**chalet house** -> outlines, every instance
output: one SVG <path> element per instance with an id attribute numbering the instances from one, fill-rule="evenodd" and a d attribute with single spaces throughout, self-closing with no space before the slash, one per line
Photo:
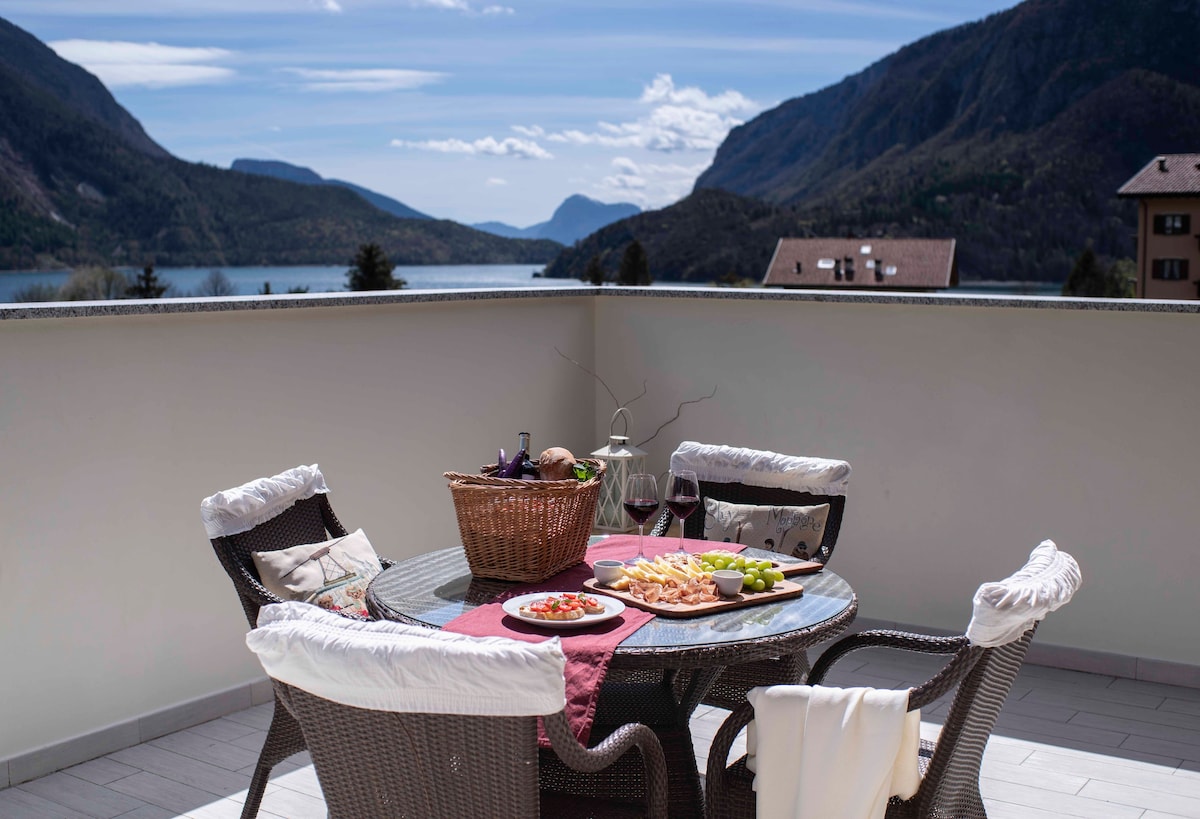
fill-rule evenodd
<path id="1" fill-rule="evenodd" d="M 1138 221 L 1136 297 L 1153 299 L 1200 299 L 1200 153 L 1161 155 L 1152 160 L 1118 190 L 1118 197 L 1138 199 Z"/>
<path id="2" fill-rule="evenodd" d="M 954 239 L 781 238 L 778 243 L 763 282 L 765 287 L 836 289 L 918 291 L 933 291 L 958 286 L 958 275 Z"/>

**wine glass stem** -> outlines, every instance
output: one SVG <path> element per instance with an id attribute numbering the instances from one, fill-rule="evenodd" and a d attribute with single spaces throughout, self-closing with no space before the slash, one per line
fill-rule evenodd
<path id="1" fill-rule="evenodd" d="M 639 548 L 637 558 L 640 559 L 644 559 L 644 522 L 639 525 Z"/>

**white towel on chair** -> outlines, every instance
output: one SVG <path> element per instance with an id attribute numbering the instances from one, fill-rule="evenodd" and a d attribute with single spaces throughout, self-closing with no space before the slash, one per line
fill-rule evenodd
<path id="1" fill-rule="evenodd" d="M 912 797 L 919 786 L 920 711 L 907 712 L 909 691 L 796 685 L 779 685 L 752 689 L 747 695 L 756 712 L 747 734 L 748 766 L 755 774 L 757 819 L 883 819 L 889 796 Z"/>

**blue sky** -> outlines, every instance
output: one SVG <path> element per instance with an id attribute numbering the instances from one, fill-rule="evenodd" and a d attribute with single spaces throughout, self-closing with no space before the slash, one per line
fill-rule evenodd
<path id="1" fill-rule="evenodd" d="M 559 202 L 576 192 L 606 202 L 630 201 L 650 210 L 685 197 L 730 128 L 784 101 L 838 82 L 917 38 L 1012 7 L 1014 0 L 737 0 L 102 0 L 0 0 L 0 16 L 32 33 L 66 58 L 94 72 L 155 140 L 180 158 L 228 168 L 235 158 L 279 159 L 379 191 L 431 215 L 467 223 L 496 220 L 524 227 L 548 219 Z"/>

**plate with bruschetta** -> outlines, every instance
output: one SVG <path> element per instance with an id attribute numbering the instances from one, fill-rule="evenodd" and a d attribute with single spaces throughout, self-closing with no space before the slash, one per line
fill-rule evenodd
<path id="1" fill-rule="evenodd" d="M 611 597 L 583 592 L 539 592 L 512 597 L 502 603 L 502 609 L 506 614 L 529 624 L 555 629 L 567 629 L 588 627 L 617 617 L 625 610 L 625 604 L 620 600 Z"/>

